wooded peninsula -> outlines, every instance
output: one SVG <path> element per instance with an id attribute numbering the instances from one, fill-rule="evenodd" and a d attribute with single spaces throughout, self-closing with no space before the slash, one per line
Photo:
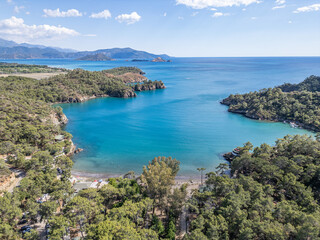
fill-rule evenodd
<path id="1" fill-rule="evenodd" d="M 310 130 L 316 131 L 320 130 L 320 76 L 310 76 L 302 82 L 298 84 L 286 84 L 273 88 L 263 89 L 259 91 L 242 94 L 231 95 L 220 103 L 229 106 L 229 111 L 235 113 L 240 113 L 250 118 L 262 120 L 294 122 L 297 125 Z"/>

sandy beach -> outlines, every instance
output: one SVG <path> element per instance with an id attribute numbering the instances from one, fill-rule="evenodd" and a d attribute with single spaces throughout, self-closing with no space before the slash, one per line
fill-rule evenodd
<path id="1" fill-rule="evenodd" d="M 77 183 L 87 183 L 94 182 L 101 179 L 105 181 L 107 181 L 108 178 L 123 177 L 123 173 L 122 175 L 118 174 L 114 174 L 94 173 L 82 172 L 76 171 L 72 171 L 72 179 Z M 175 183 L 174 188 L 180 187 L 183 184 L 188 184 L 188 190 L 196 189 L 201 185 L 201 181 L 200 174 L 197 178 L 197 176 L 177 176 L 175 179 Z M 137 178 L 140 175 L 136 175 Z"/>

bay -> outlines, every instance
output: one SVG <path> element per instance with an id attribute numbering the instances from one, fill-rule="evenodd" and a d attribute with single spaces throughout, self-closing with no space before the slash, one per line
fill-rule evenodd
<path id="1" fill-rule="evenodd" d="M 223 161 L 222 154 L 248 141 L 252 142 L 256 146 L 264 142 L 272 144 L 278 139 L 288 134 L 313 134 L 305 130 L 292 128 L 287 124 L 252 120 L 236 114 L 229 113 L 226 106 L 221 105 L 220 101 L 232 93 L 243 93 L 279 85 L 285 82 L 296 83 L 300 82 L 310 75 L 320 75 L 320 57 L 303 57 L 273 58 L 174 58 L 172 63 L 135 62 L 125 61 L 91 62 L 66 59 L 5 60 L 8 62 L 15 62 L 31 64 L 44 64 L 55 67 L 62 67 L 71 69 L 78 68 L 95 71 L 122 66 L 135 66 L 141 68 L 151 80 L 162 80 L 167 87 L 166 89 L 139 93 L 137 98 L 126 99 L 110 98 L 104 98 L 94 99 L 83 103 L 65 104 L 61 105 L 69 121 L 65 129 L 74 136 L 73 140 L 77 147 L 84 148 L 83 152 L 74 156 L 74 171 L 91 173 L 122 174 L 132 170 L 140 173 L 143 166 L 157 156 L 171 156 L 181 161 L 181 168 L 180 175 L 189 176 L 197 174 L 196 168 L 205 167 L 209 171 L 214 171 L 216 166 Z"/>

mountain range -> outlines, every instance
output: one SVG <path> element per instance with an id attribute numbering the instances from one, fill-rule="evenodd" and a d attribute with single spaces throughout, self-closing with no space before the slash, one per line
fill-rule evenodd
<path id="1" fill-rule="evenodd" d="M 101 49 L 93 51 L 78 51 L 71 49 L 66 49 L 53 47 L 49 47 L 41 45 L 34 45 L 26 43 L 19 44 L 13 41 L 10 41 L 0 38 L 0 59 L 24 59 L 59 58 L 65 58 L 76 59 L 92 55 L 100 54 L 104 54 L 107 58 L 118 59 L 153 59 L 159 57 L 166 59 L 170 58 L 168 55 L 164 54 L 159 55 L 150 53 L 144 51 L 140 51 L 129 48 L 123 48 Z"/>

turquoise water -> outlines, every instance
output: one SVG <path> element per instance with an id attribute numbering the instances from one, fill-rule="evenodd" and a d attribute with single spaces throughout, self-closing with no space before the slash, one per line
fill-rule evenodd
<path id="1" fill-rule="evenodd" d="M 223 160 L 221 155 L 237 146 L 249 141 L 256 145 L 266 142 L 272 145 L 276 139 L 289 134 L 304 134 L 309 132 L 304 130 L 291 128 L 288 124 L 257 121 L 248 119 L 240 115 L 228 113 L 226 107 L 218 102 L 231 93 L 242 93 L 278 85 L 287 82 L 296 83 L 303 80 L 310 75 L 320 75 L 320 58 L 178 58 L 169 63 L 129 62 L 123 61 L 101 62 L 82 62 L 70 60 L 23 60 L 18 62 L 27 63 L 46 64 L 52 66 L 71 68 L 79 67 L 89 70 L 98 70 L 120 66 L 137 66 L 147 73 L 147 77 L 153 80 L 162 80 L 166 85 L 167 89 L 140 93 L 137 98 L 129 99 L 105 98 L 91 100 L 83 103 L 67 104 L 62 105 L 63 109 L 69 120 L 66 130 L 72 134 L 74 143 L 85 150 L 74 157 L 74 170 L 96 173 L 122 174 L 130 170 L 141 172 L 142 166 L 147 164 L 154 156 L 172 156 L 181 161 L 181 168 L 180 175 L 190 175 L 197 174 L 196 168 L 205 167 L 210 172 Z"/>

